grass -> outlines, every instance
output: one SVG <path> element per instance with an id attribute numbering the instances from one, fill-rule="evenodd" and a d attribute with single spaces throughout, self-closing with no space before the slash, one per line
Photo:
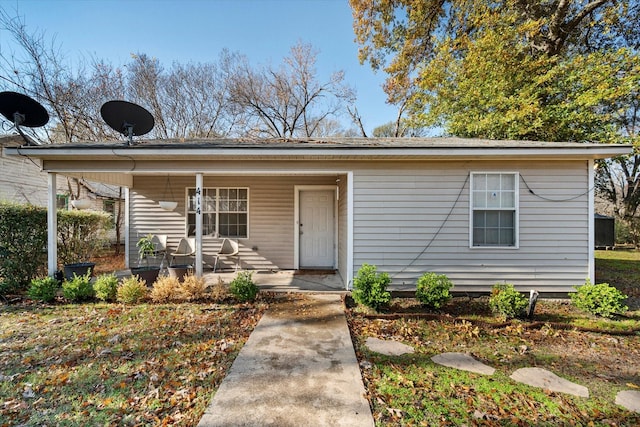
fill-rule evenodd
<path id="1" fill-rule="evenodd" d="M 127 306 L 112 304 L 59 305 L 21 304 L 0 307 L 0 425 L 39 426 L 43 425 L 74 426 L 100 425 L 196 425 L 210 399 L 265 308 L 265 303 L 250 305 L 234 305 L 184 304 Z"/>
<path id="2" fill-rule="evenodd" d="M 503 326 L 452 319 L 433 320 L 405 318 L 395 319 L 377 319 L 350 312 L 349 321 L 367 389 L 377 425 L 591 425 L 635 426 L 640 424 L 640 416 L 615 405 L 615 394 L 620 390 L 640 388 L 640 335 L 625 336 L 560 329 L 551 326 L 529 329 L 525 322 L 516 322 Z M 587 399 L 549 392 L 512 381 L 509 377 L 518 367 L 543 367 L 589 388 L 591 396 Z M 432 362 L 431 357 L 442 352 L 467 352 L 498 370 L 491 377 L 446 368 Z M 367 336 L 397 340 L 415 347 L 416 354 L 392 357 L 370 352 L 365 344 Z"/>
<path id="3" fill-rule="evenodd" d="M 636 250 L 616 250 L 612 251 L 595 251 L 596 271 L 596 283 L 608 283 L 614 286 L 631 298 L 632 304 L 640 301 L 640 251 Z"/>
<path id="4" fill-rule="evenodd" d="M 640 417 L 613 404 L 617 391 L 640 388 L 640 334 L 624 335 L 640 327 L 640 306 L 633 300 L 628 318 L 615 320 L 597 319 L 576 311 L 567 301 L 539 301 L 536 311 L 537 326 L 526 322 L 504 322 L 492 316 L 484 299 L 457 299 L 442 310 L 447 314 L 429 319 L 408 318 L 382 319 L 349 309 L 347 315 L 364 380 L 377 425 L 481 425 L 486 426 L 605 425 L 628 426 L 640 425 Z M 243 344 L 270 301 L 262 300 L 254 304 L 144 304 L 133 306 L 114 304 L 48 305 L 25 302 L 0 306 L 0 426 L 169 425 L 195 426 Z M 640 256 L 637 251 L 596 252 L 597 283 L 607 281 L 629 295 L 640 296 Z M 592 395 L 587 399 L 549 392 L 510 381 L 509 375 L 519 367 L 540 366 L 588 387 Z M 451 369 L 432 363 L 431 356 L 448 351 L 467 352 L 498 370 L 490 377 Z M 416 354 L 390 357 L 370 352 L 364 344 L 367 337 L 396 339 L 415 347 Z M 415 300 L 393 300 L 393 310 L 408 315 L 422 312 Z M 117 257 L 105 263 L 104 271 L 112 271 L 121 263 Z M 602 332 L 582 332 L 578 327 L 596 329 Z"/>
<path id="5" fill-rule="evenodd" d="M 348 320 L 376 424 L 380 426 L 394 425 L 545 426 L 565 425 L 622 426 L 640 426 L 640 414 L 631 412 L 615 404 L 615 396 L 620 390 L 640 390 L 640 305 L 637 298 L 640 294 L 640 253 L 636 251 L 596 251 L 597 283 L 608 282 L 631 297 L 627 303 L 632 310 L 616 320 L 600 319 L 576 310 L 568 300 L 538 300 L 534 322 L 520 321 L 504 322 L 491 314 L 486 299 L 455 298 L 439 315 L 425 314 L 415 299 L 394 299 L 385 315 L 377 316 L 358 308 L 348 309 Z M 581 398 L 547 391 L 515 382 L 508 377 L 517 369 L 525 367 L 541 367 L 589 388 L 590 398 Z M 493 376 L 485 376 L 440 366 L 431 361 L 431 357 L 442 352 L 464 352 L 497 369 Z M 386 356 L 370 351 L 365 344 L 367 337 L 398 340 L 413 347 L 416 351 L 413 355 Z"/>

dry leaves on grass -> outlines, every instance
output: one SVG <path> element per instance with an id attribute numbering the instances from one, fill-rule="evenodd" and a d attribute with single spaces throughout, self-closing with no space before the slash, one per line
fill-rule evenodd
<path id="1" fill-rule="evenodd" d="M 403 317 L 393 318 L 376 318 L 349 309 L 347 315 L 368 396 L 377 421 L 381 424 L 422 425 L 532 425 L 538 423 L 553 425 L 600 423 L 607 425 L 629 426 L 640 425 L 640 414 L 635 414 L 614 404 L 615 392 L 625 389 L 635 389 L 640 377 L 640 335 L 614 335 L 554 327 L 550 324 L 528 329 L 526 322 L 515 322 L 501 326 L 491 325 L 486 318 L 467 320 L 456 316 L 470 316 L 463 308 L 458 308 L 459 314 L 428 318 Z M 588 387 L 592 396 L 588 399 L 575 398 L 518 384 L 507 377 L 516 369 L 531 366 L 541 367 Z M 431 361 L 431 356 L 445 352 L 467 353 L 497 369 L 496 375 L 486 377 L 441 367 Z M 368 337 L 396 340 L 415 347 L 416 353 L 411 355 L 388 357 L 368 350 L 364 343 Z M 572 317 L 571 307 L 563 304 L 554 306 L 541 302 L 540 314 L 553 317 L 558 322 Z M 404 300 L 402 310 L 415 314 L 420 310 Z"/>
<path id="2" fill-rule="evenodd" d="M 252 305 L 217 305 L 214 310 L 204 304 L 149 305 L 125 306 L 112 304 L 60 306 L 27 305 L 1 307 L 0 317 L 0 418 L 12 425 L 58 425 L 62 424 L 125 425 L 135 424 L 174 425 L 196 425 L 214 392 L 266 307 L 263 302 Z"/>

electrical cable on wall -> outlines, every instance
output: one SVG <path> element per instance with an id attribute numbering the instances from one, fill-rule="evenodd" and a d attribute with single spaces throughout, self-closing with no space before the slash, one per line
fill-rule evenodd
<path id="1" fill-rule="evenodd" d="M 545 197 L 538 194 L 529 186 L 522 174 L 520 174 L 520 178 L 527 189 L 529 193 L 538 198 L 550 202 L 566 202 L 575 200 L 594 191 L 595 186 L 590 188 L 586 191 L 575 196 L 567 198 L 561 199 L 554 199 Z"/>
<path id="2" fill-rule="evenodd" d="M 32 158 L 25 154 L 21 153 L 20 149 L 22 148 L 20 147 L 16 147 L 17 152 L 19 156 L 25 157 L 35 166 L 42 172 L 43 170 L 42 166 L 34 161 Z"/>
<path id="3" fill-rule="evenodd" d="M 417 256 L 412 259 L 409 263 L 402 268 L 402 269 L 391 276 L 393 278 L 402 273 L 408 268 L 414 264 L 430 247 L 441 232 L 451 216 L 461 197 L 466 187 L 470 177 L 470 173 L 468 173 L 462 186 L 454 202 L 449 211 L 437 230 L 427 244 Z"/>
<path id="4" fill-rule="evenodd" d="M 393 278 L 404 272 L 408 268 L 414 264 L 430 247 L 441 232 L 451 216 L 455 208 L 459 202 L 464 190 L 466 187 L 470 177 L 470 172 L 466 177 L 462 187 L 459 192 L 451 208 L 443 221 L 440 225 L 438 229 L 421 252 L 400 270 L 391 276 Z M 553 202 L 557 203 L 575 200 L 588 194 L 593 191 L 595 187 L 590 188 L 584 192 L 572 197 L 561 199 L 554 199 L 539 195 L 532 189 L 521 174 L 519 174 L 522 181 L 529 193 L 538 198 L 549 202 Z"/>
<path id="5" fill-rule="evenodd" d="M 112 147 L 111 150 L 113 155 L 117 157 L 123 157 L 131 161 L 133 164 L 132 168 L 128 170 L 130 171 L 127 172 L 132 172 L 136 169 L 137 165 L 135 158 L 125 154 L 119 154 L 115 152 L 115 148 Z"/>

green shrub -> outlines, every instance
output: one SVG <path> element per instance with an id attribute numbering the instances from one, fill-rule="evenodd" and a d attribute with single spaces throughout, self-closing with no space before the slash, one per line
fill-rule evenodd
<path id="1" fill-rule="evenodd" d="M 103 301 L 115 301 L 117 295 L 118 279 L 115 274 L 104 274 L 97 277 L 94 282 L 93 287 L 95 294 L 97 298 Z"/>
<path id="2" fill-rule="evenodd" d="M 634 238 L 632 230 L 628 223 L 626 223 L 622 220 L 615 220 L 615 244 L 628 244 L 634 242 Z"/>
<path id="3" fill-rule="evenodd" d="M 252 276 L 252 272 L 244 271 L 237 274 L 230 284 L 230 291 L 233 296 L 241 302 L 245 302 L 252 301 L 255 299 L 259 289 L 253 281 Z"/>
<path id="4" fill-rule="evenodd" d="M 47 212 L 46 208 L 29 205 L 23 205 L 7 202 L 0 202 L 0 296 L 15 292 L 27 290 L 32 279 L 46 274 L 47 255 L 46 251 L 47 245 Z"/>
<path id="5" fill-rule="evenodd" d="M 504 283 L 497 283 L 492 288 L 491 295 L 489 299 L 489 304 L 491 309 L 495 314 L 510 318 L 520 317 L 524 316 L 527 307 L 529 303 L 528 298 L 516 290 L 512 284 Z"/>
<path id="6" fill-rule="evenodd" d="M 451 298 L 450 290 L 453 286 L 453 283 L 444 274 L 426 273 L 417 280 L 416 297 L 422 304 L 424 306 L 431 309 L 438 309 L 448 302 Z"/>
<path id="7" fill-rule="evenodd" d="M 60 210 L 57 212 L 58 230 L 58 259 L 61 264 L 65 264 L 89 261 L 90 257 L 97 251 L 103 248 L 108 242 L 108 240 L 106 232 L 113 227 L 113 221 L 111 215 L 105 212 L 89 211 L 75 211 Z"/>
<path id="8" fill-rule="evenodd" d="M 377 267 L 369 264 L 363 264 L 353 281 L 354 288 L 352 294 L 353 297 L 356 302 L 376 310 L 388 304 L 391 298 L 390 292 L 386 290 L 391 281 L 390 277 L 386 272 L 380 273 L 377 272 Z"/>
<path id="9" fill-rule="evenodd" d="M 62 285 L 63 295 L 65 298 L 73 302 L 79 302 L 88 300 L 94 297 L 94 291 L 91 282 L 91 276 L 89 272 L 88 274 L 79 276 L 75 274 L 74 275 L 73 279 L 64 281 Z"/>
<path id="10" fill-rule="evenodd" d="M 628 297 L 623 294 L 617 289 L 607 283 L 592 284 L 588 279 L 584 285 L 574 287 L 578 291 L 570 294 L 571 301 L 577 308 L 584 310 L 592 314 L 609 318 L 618 313 L 622 313 L 628 310 L 627 306 L 623 305 L 623 301 Z"/>
<path id="11" fill-rule="evenodd" d="M 140 279 L 136 276 L 130 276 L 130 277 L 123 279 L 117 289 L 117 301 L 126 304 L 134 304 L 143 300 L 147 294 L 146 282 Z"/>
<path id="12" fill-rule="evenodd" d="M 59 281 L 52 277 L 45 277 L 43 278 L 32 279 L 28 291 L 28 295 L 30 299 L 39 300 L 45 302 L 50 302 L 54 300 L 56 295 L 59 288 Z"/>

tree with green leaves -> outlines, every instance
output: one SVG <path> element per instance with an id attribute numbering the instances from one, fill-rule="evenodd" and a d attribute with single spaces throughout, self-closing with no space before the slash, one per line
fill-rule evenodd
<path id="1" fill-rule="evenodd" d="M 360 60 L 388 74 L 384 87 L 389 102 L 403 107 L 408 121 L 416 127 L 441 127 L 446 133 L 458 136 L 503 139 L 558 141 L 582 141 L 639 144 L 640 58 L 638 51 L 640 44 L 640 0 L 500 0 L 479 2 L 467 0 L 386 0 L 380 1 L 350 0 L 354 18 L 354 30 L 360 46 Z M 597 190 L 616 205 L 619 216 L 629 218 L 635 216 L 640 198 L 640 157 L 634 156 L 600 162 Z"/>

